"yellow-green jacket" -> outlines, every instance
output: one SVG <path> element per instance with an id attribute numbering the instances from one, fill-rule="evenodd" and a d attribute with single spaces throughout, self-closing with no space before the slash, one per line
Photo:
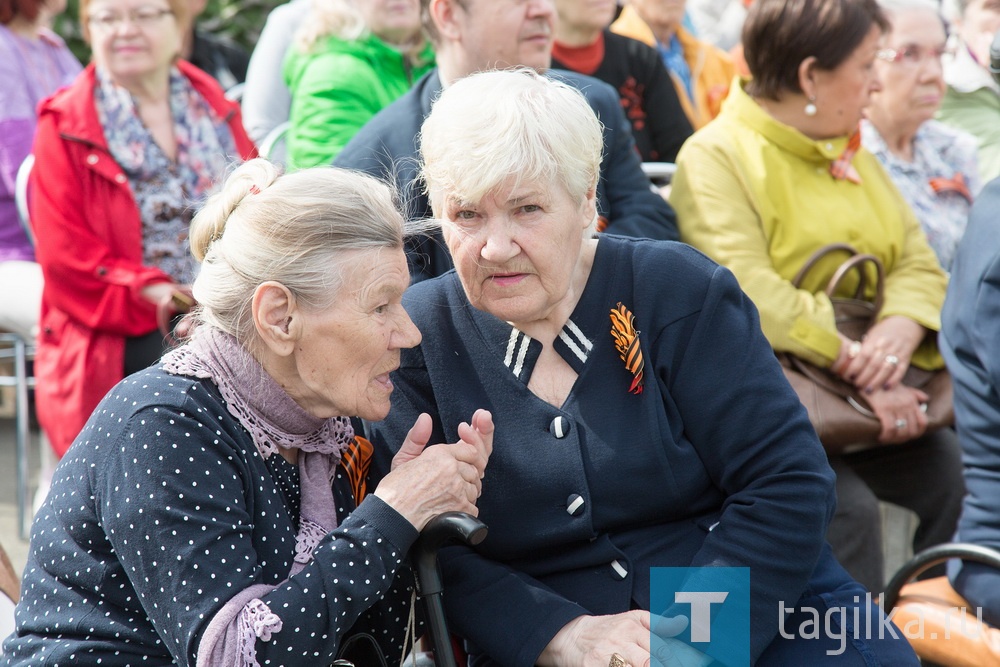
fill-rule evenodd
<path id="1" fill-rule="evenodd" d="M 879 257 L 886 267 L 885 300 L 880 316 L 903 315 L 937 333 L 947 280 L 913 213 L 875 157 L 863 148 L 852 159 L 862 183 L 834 179 L 829 172 L 830 163 L 844 150 L 848 137 L 815 142 L 796 130 L 775 120 L 745 93 L 737 79 L 717 119 L 693 135 L 679 152 L 670 200 L 677 213 L 681 240 L 699 249 L 734 272 L 742 287 L 760 310 L 762 329 L 775 350 L 789 352 L 822 366 L 830 366 L 840 351 L 831 302 L 821 291 L 844 257 L 829 257 L 812 271 L 802 290 L 793 288 L 791 280 L 814 251 L 829 243 L 843 242 Z M 944 366 L 932 335 L 912 358 L 915 365 L 929 369 Z M 845 295 L 857 285 L 847 281 Z"/>

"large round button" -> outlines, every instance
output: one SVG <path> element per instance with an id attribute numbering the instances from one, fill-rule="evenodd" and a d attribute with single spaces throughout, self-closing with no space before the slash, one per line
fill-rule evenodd
<path id="1" fill-rule="evenodd" d="M 126 176 L 120 173 L 115 176 L 115 181 L 120 184 L 122 184 L 126 182 Z"/>
<path id="2" fill-rule="evenodd" d="M 570 432 L 570 422 L 564 417 L 560 415 L 555 417 L 550 424 L 549 430 L 552 435 L 558 439 L 564 438 Z"/>
<path id="3" fill-rule="evenodd" d="M 585 502 L 583 497 L 578 494 L 571 494 L 567 499 L 566 512 L 572 516 L 578 516 L 583 513 Z"/>
<path id="4" fill-rule="evenodd" d="M 87 156 L 86 160 L 88 164 L 93 165 L 97 163 L 99 159 L 97 155 L 92 153 Z"/>

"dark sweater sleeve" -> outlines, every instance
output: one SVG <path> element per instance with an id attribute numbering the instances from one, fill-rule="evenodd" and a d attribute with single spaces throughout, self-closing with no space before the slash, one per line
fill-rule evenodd
<path id="1" fill-rule="evenodd" d="M 652 343 L 654 371 L 681 416 L 685 432 L 713 481 L 725 496 L 720 517 L 689 566 L 749 567 L 751 572 L 751 655 L 755 661 L 778 633 L 778 601 L 798 600 L 804 592 L 819 559 L 835 503 L 833 473 L 801 403 L 788 384 L 760 327 L 756 310 L 727 269 L 716 267 L 708 284 L 700 312 L 668 328 Z M 683 604 L 677 612 L 687 613 Z"/>
<path id="2" fill-rule="evenodd" d="M 656 50 L 637 40 L 622 38 L 629 40 L 626 45 L 628 57 L 633 63 L 633 67 L 645 85 L 645 104 L 652 146 L 656 152 L 658 161 L 675 162 L 677 154 L 684 142 L 693 133 L 693 129 L 682 107 L 675 87 L 665 66 Z"/>
<path id="3" fill-rule="evenodd" d="M 607 210 L 608 224 L 606 232 L 620 235 L 660 240 L 679 240 L 675 211 L 657 192 L 652 191 L 649 179 L 642 171 L 641 162 L 631 130 L 630 124 L 621 108 L 617 94 L 612 87 L 594 80 L 593 89 L 586 92 L 605 127 L 605 152 L 601 175 L 606 202 L 598 202 L 602 210 Z"/>
<path id="4" fill-rule="evenodd" d="M 259 480 L 264 469 L 255 451 L 248 452 L 234 422 L 209 416 L 221 411 L 192 403 L 181 410 L 160 406 L 141 410 L 123 424 L 118 436 L 106 445 L 117 449 L 104 465 L 92 472 L 100 522 L 142 607 L 178 665 L 195 665 L 201 639 L 208 623 L 227 602 L 251 586 L 267 586 L 271 592 L 258 596 L 284 627 L 255 642 L 256 658 L 261 665 L 331 663 L 342 637 L 364 611 L 390 589 L 397 569 L 418 532 L 405 520 L 378 498 L 370 496 L 336 529 L 323 538 L 313 552 L 313 559 L 299 574 L 283 581 L 267 580 L 254 541 L 262 539 L 285 539 L 277 528 L 278 517 L 287 510 L 280 498 L 260 493 Z M 282 573 L 291 569 L 295 536 L 285 550 L 289 560 L 278 567 Z M 275 526 L 260 525 L 259 516 L 276 516 Z"/>

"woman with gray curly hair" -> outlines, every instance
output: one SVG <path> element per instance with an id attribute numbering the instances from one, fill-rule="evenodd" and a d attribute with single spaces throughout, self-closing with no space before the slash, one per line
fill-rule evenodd
<path id="1" fill-rule="evenodd" d="M 379 420 L 388 413 L 400 351 L 419 343 L 420 334 L 400 304 L 409 279 L 403 248 L 404 223 L 388 188 L 370 177 L 334 168 L 316 168 L 284 176 L 263 159 L 240 166 L 192 222 L 192 252 L 203 264 L 193 288 L 199 303 L 195 330 L 188 343 L 167 354 L 159 365 L 126 378 L 107 395 L 57 469 L 50 494 L 36 517 L 14 635 L 4 644 L 5 665 L 60 664 L 84 657 L 89 664 L 261 665 L 330 664 L 348 637 L 367 632 L 385 653 L 402 655 L 411 581 L 401 562 L 420 529 L 434 516 L 449 509 L 473 513 L 492 440 L 492 417 L 482 410 L 460 425 L 453 446 L 427 448 L 431 419 L 416 417 L 393 460 L 354 433 L 350 416 Z"/>

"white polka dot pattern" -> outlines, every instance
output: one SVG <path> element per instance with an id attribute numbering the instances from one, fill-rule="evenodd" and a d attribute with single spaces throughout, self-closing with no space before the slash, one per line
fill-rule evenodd
<path id="1" fill-rule="evenodd" d="M 126 379 L 107 395 L 56 471 L 48 499 L 36 516 L 16 621 L 18 630 L 4 643 L 6 665 L 194 665 L 204 627 L 228 600 L 255 583 L 275 587 L 260 599 L 283 622 L 283 629 L 256 643 L 256 659 L 261 666 L 331 664 L 340 641 L 351 632 L 363 630 L 379 638 L 389 655 L 400 655 L 413 578 L 407 567 L 397 571 L 417 531 L 377 497 L 371 496 L 347 517 L 353 503 L 348 483 L 339 474 L 333 482 L 340 526 L 315 544 L 312 562 L 290 579 L 299 517 L 295 468 L 277 456 L 264 462 L 245 429 L 231 416 L 213 383 L 170 375 L 154 368 Z"/>

